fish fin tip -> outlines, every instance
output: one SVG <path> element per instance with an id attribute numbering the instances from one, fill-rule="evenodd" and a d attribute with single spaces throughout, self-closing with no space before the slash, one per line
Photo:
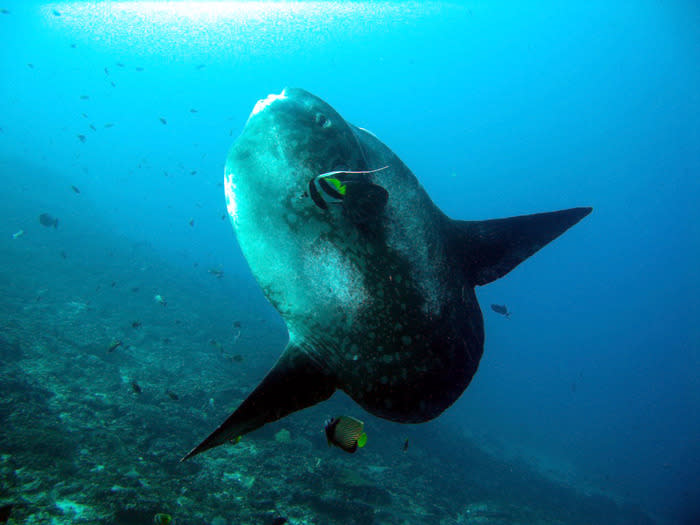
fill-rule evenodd
<path id="1" fill-rule="evenodd" d="M 452 221 L 453 227 L 452 250 L 465 269 L 468 278 L 472 285 L 484 285 L 504 276 L 525 260 L 565 232 L 592 212 L 592 207 L 579 207 L 557 211 L 482 221 Z"/>

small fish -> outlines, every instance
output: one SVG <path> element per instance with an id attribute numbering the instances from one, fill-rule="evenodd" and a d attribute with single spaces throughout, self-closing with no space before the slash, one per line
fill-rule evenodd
<path id="1" fill-rule="evenodd" d="M 243 356 L 240 354 L 236 354 L 231 357 L 231 359 L 232 361 L 237 362 L 242 362 L 243 360 Z"/>
<path id="2" fill-rule="evenodd" d="M 89 126 L 93 131 L 97 131 L 97 128 L 93 125 L 95 124 L 90 124 Z"/>
<path id="3" fill-rule="evenodd" d="M 109 71 L 107 67 L 104 68 L 104 73 L 107 75 L 109 75 Z"/>
<path id="4" fill-rule="evenodd" d="M 326 210 L 330 207 L 338 205 L 342 207 L 344 213 L 354 222 L 360 224 L 365 224 L 377 218 L 378 214 L 383 210 L 388 198 L 388 193 L 385 188 L 368 181 L 361 182 L 353 178 L 357 175 L 372 174 L 389 168 L 389 165 L 372 170 L 362 171 L 333 171 L 319 174 L 309 182 L 308 191 L 313 202 L 322 210 Z M 319 117 L 319 121 L 323 126 L 327 122 L 324 117 Z"/>
<path id="5" fill-rule="evenodd" d="M 125 67 L 125 64 L 121 62 L 117 62 L 116 64 L 117 66 L 122 68 Z"/>
<path id="6" fill-rule="evenodd" d="M 77 194 L 80 194 L 81 192 L 75 185 L 71 185 L 71 189 Z"/>
<path id="7" fill-rule="evenodd" d="M 142 389 L 138 383 L 134 380 L 131 383 L 131 385 L 133 392 L 137 394 L 141 394 L 142 393 Z"/>
<path id="8" fill-rule="evenodd" d="M 154 525 L 169 525 L 173 521 L 172 517 L 168 514 L 164 513 L 157 513 L 154 517 L 153 521 Z"/>
<path id="9" fill-rule="evenodd" d="M 107 350 L 107 352 L 112 352 L 122 345 L 123 344 L 121 340 L 116 340 L 111 344 Z"/>
<path id="10" fill-rule="evenodd" d="M 0 523 L 7 523 L 10 517 L 11 512 L 14 505 L 12 504 L 8 504 L 0 506 Z"/>
<path id="11" fill-rule="evenodd" d="M 85 113 L 81 113 L 81 116 L 86 119 L 88 118 L 88 115 Z"/>
<path id="12" fill-rule="evenodd" d="M 160 122 L 164 125 L 167 125 L 167 120 L 165 118 L 161 117 L 159 118 Z"/>
<path id="13" fill-rule="evenodd" d="M 197 174 L 197 170 L 192 170 L 190 173 L 190 175 L 194 175 L 193 176 Z"/>
<path id="14" fill-rule="evenodd" d="M 192 107 L 189 111 L 194 114 L 194 113 L 198 113 L 198 110 L 193 108 Z"/>
<path id="15" fill-rule="evenodd" d="M 495 312 L 500 314 L 506 317 L 506 318 L 510 318 L 510 313 L 505 305 L 491 304 L 491 309 Z"/>
<path id="16" fill-rule="evenodd" d="M 113 87 L 116 87 L 116 83 L 114 81 L 110 81 L 110 85 Z"/>
<path id="17" fill-rule="evenodd" d="M 242 324 L 240 321 L 236 320 L 237 321 L 234 321 L 233 325 L 235 328 L 239 328 L 243 325 Z"/>
<path id="18" fill-rule="evenodd" d="M 205 66 L 206 68 L 205 64 L 200 64 L 196 66 L 196 69 L 199 70 L 203 69 Z"/>
<path id="19" fill-rule="evenodd" d="M 156 525 L 168 525 L 173 522 L 173 517 L 169 514 L 167 514 L 164 512 L 160 512 L 154 516 L 153 517 L 153 524 Z"/>
<path id="20" fill-rule="evenodd" d="M 28 63 L 27 65 L 30 69 L 34 69 L 35 66 L 31 63 Z"/>
<path id="21" fill-rule="evenodd" d="M 53 8 L 52 13 L 53 15 L 60 18 L 61 14 L 58 10 L 54 9 Z"/>
<path id="22" fill-rule="evenodd" d="M 221 218 L 221 220 L 225 220 L 227 217 L 227 213 L 222 213 Z"/>
<path id="23" fill-rule="evenodd" d="M 5 8 L 1 8 L 0 10 L 0 14 L 10 14 L 10 12 L 9 10 Z"/>
<path id="24" fill-rule="evenodd" d="M 223 270 L 218 269 L 214 268 L 210 268 L 208 271 L 208 273 L 213 275 L 217 278 L 219 279 L 223 278 L 224 274 Z"/>
<path id="25" fill-rule="evenodd" d="M 70 46 L 72 49 L 76 49 L 77 47 L 78 46 L 74 43 L 71 43 Z"/>
<path id="26" fill-rule="evenodd" d="M 406 452 L 408 449 L 409 444 L 409 440 L 407 437 L 406 439 L 403 446 L 403 452 Z"/>
<path id="27" fill-rule="evenodd" d="M 179 396 L 174 392 L 170 390 L 169 389 L 166 393 L 170 398 L 171 399 L 176 401 L 179 400 Z"/>
<path id="28" fill-rule="evenodd" d="M 271 525 L 283 525 L 287 523 L 289 523 L 288 522 L 287 518 L 281 517 L 277 517 L 272 521 Z"/>
<path id="29" fill-rule="evenodd" d="M 39 221 L 43 226 L 48 227 L 52 227 L 57 228 L 59 222 L 58 218 L 53 218 L 50 214 L 46 213 L 42 213 L 39 217 Z"/>
<path id="30" fill-rule="evenodd" d="M 20 237 L 25 233 L 23 229 L 21 229 L 11 235 L 13 239 L 17 239 Z"/>
<path id="31" fill-rule="evenodd" d="M 82 100 L 89 100 L 89 95 L 81 95 L 80 98 Z"/>
<path id="32" fill-rule="evenodd" d="M 364 422 L 350 416 L 341 416 L 327 420 L 325 424 L 325 432 L 329 446 L 334 445 L 349 453 L 353 453 L 359 448 L 364 447 L 367 441 L 367 435 L 363 432 Z"/>
<path id="33" fill-rule="evenodd" d="M 105 123 L 103 127 L 106 128 L 111 128 L 115 125 L 112 123 Z"/>
<path id="34" fill-rule="evenodd" d="M 142 325 L 142 324 L 139 320 L 136 320 L 132 321 L 131 325 L 133 329 L 139 329 Z"/>
<path id="35" fill-rule="evenodd" d="M 194 220 L 195 219 L 191 218 L 188 223 L 191 226 L 189 227 L 193 227 L 194 225 Z"/>
<path id="36" fill-rule="evenodd" d="M 141 72 L 144 71 L 144 68 L 140 66 L 136 66 L 138 67 L 135 67 L 135 69 L 137 72 Z"/>
<path id="37" fill-rule="evenodd" d="M 156 294 L 154 297 L 154 301 L 162 305 L 162 306 L 166 306 L 167 304 L 167 303 L 163 297 L 159 294 Z"/>
<path id="38" fill-rule="evenodd" d="M 86 136 L 81 134 L 78 134 L 77 137 L 80 141 L 81 143 L 85 143 L 86 141 Z"/>

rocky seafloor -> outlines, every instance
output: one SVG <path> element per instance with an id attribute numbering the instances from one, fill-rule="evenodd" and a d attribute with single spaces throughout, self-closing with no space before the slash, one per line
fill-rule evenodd
<path id="1" fill-rule="evenodd" d="M 415 426 L 397 425 L 367 416 L 343 395 L 256 431 L 236 446 L 220 447 L 181 464 L 179 459 L 223 420 L 258 382 L 285 344 L 285 328 L 242 268 L 241 276 L 210 273 L 204 266 L 170 265 L 147 246 L 131 245 L 127 240 L 83 241 L 83 248 L 62 247 L 52 231 L 38 229 L 37 238 L 0 240 L 3 270 L 0 275 L 0 505 L 14 504 L 9 523 L 38 524 L 101 523 L 147 525 L 159 511 L 172 515 L 176 524 L 204 525 L 267 524 L 282 516 L 292 524 L 593 524 L 652 523 L 646 514 L 600 495 L 587 493 L 543 477 L 523 463 L 497 457 L 437 422 Z M 325 418 L 345 412 L 365 418 L 370 443 L 352 456 L 327 445 L 322 431 Z M 153 300 L 160 293 L 167 305 Z"/>

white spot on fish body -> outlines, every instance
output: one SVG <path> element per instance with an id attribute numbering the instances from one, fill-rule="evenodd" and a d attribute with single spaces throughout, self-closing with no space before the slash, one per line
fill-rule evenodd
<path id="1" fill-rule="evenodd" d="M 227 212 L 233 223 L 236 227 L 238 217 L 237 213 L 236 194 L 235 195 L 236 186 L 233 180 L 233 173 L 229 172 L 225 172 L 224 178 L 225 200 L 226 202 Z"/>
<path id="2" fill-rule="evenodd" d="M 264 99 L 259 100 L 254 107 L 251 113 L 249 118 L 259 113 L 274 102 L 278 100 L 282 100 L 286 98 L 285 89 L 279 94 L 270 94 Z"/>

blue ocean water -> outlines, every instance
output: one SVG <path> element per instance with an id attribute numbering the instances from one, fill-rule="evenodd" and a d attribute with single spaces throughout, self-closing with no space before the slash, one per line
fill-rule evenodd
<path id="1" fill-rule="evenodd" d="M 700 177 L 700 9 L 696 2 L 503 2 L 0 2 L 0 159 L 3 195 L 0 213 L 4 342 L 68 340 L 76 353 L 90 353 L 89 341 L 123 340 L 131 353 L 123 364 L 112 351 L 106 363 L 129 384 L 134 366 L 159 371 L 190 411 L 205 410 L 216 362 L 198 359 L 219 340 L 244 363 L 235 369 L 239 390 L 220 402 L 235 406 L 274 361 L 284 345 L 285 329 L 249 273 L 225 214 L 222 180 L 226 154 L 257 100 L 288 86 L 303 87 L 327 101 L 348 121 L 372 131 L 410 166 L 437 205 L 452 218 L 477 220 L 593 205 L 593 214 L 502 279 L 477 290 L 484 314 L 487 346 L 477 375 L 461 399 L 427 429 L 445 439 L 431 444 L 422 433 L 411 439 L 429 455 L 452 456 L 465 440 L 501 460 L 521 463 L 564 486 L 638 508 L 660 524 L 700 522 L 700 270 Z M 0 377 L 21 377 L 52 392 L 62 420 L 80 417 L 73 409 L 60 409 L 61 401 L 92 381 L 75 371 L 89 362 L 52 371 L 52 351 L 27 344 L 22 361 L 4 355 Z M 34 516 L 27 487 L 3 469 L 2 502 L 23 501 L 18 513 Z M 2 412 L 1 455 L 28 431 L 9 404 Z M 193 444 L 221 419 L 215 416 L 199 429 L 164 429 L 185 434 L 184 442 Z M 43 226 L 36 218 L 44 212 L 59 220 L 57 228 Z M 499 317 L 488 305 L 507 303 L 512 318 Z M 173 317 L 166 320 L 153 295 L 165 297 Z M 160 345 L 164 337 L 183 344 L 170 355 Z M 219 492 L 226 482 L 212 473 L 211 492 Z M 386 424 L 396 436 L 419 430 Z M 201 334 L 198 350 L 190 346 L 193 330 Z M 60 508 L 61 494 L 43 495 Z M 441 523 L 460 523 L 446 511 Z M 78 510 L 63 512 L 79 523 Z M 105 295 L 122 286 L 126 295 Z"/>

